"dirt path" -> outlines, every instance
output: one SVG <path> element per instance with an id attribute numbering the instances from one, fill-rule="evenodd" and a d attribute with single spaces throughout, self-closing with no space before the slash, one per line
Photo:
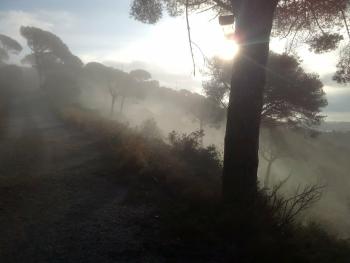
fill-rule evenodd
<path id="1" fill-rule="evenodd" d="M 131 207 L 124 205 L 123 200 L 128 190 L 114 182 L 108 168 L 105 164 L 102 152 L 98 150 L 97 142 L 78 132 L 65 127 L 49 110 L 41 95 L 32 93 L 15 100 L 11 103 L 10 117 L 5 137 L 0 144 L 0 263 L 13 262 L 97 262 L 162 262 L 162 260 L 150 255 L 149 248 L 151 241 L 147 239 L 147 232 L 153 231 L 144 219 L 150 218 L 151 209 L 143 207 Z"/>

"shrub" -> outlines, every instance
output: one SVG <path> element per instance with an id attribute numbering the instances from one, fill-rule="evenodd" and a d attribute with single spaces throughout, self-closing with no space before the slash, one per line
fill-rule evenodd
<path id="1" fill-rule="evenodd" d="M 199 258 L 204 262 L 215 262 L 220 259 L 224 262 L 317 262 L 321 263 L 332 262 L 347 262 L 350 257 L 350 248 L 348 242 L 340 240 L 327 234 L 315 224 L 303 225 L 296 220 L 299 213 L 320 198 L 321 188 L 317 186 L 307 186 L 290 197 L 284 197 L 279 192 L 283 182 L 268 193 L 263 189 L 258 195 L 255 202 L 242 213 L 241 208 L 224 204 L 220 200 L 220 178 L 222 167 L 221 157 L 214 146 L 204 148 L 199 145 L 203 132 L 179 135 L 175 131 L 169 134 L 169 145 L 160 140 L 145 140 L 139 131 L 117 122 L 104 119 L 99 116 L 75 107 L 63 110 L 61 114 L 64 121 L 102 139 L 103 144 L 107 149 L 114 166 L 114 177 L 121 177 L 132 186 L 127 201 L 133 204 L 143 204 L 149 202 L 158 209 L 161 234 L 160 250 L 165 253 L 187 259 L 193 257 L 193 261 Z M 154 128 L 155 123 L 151 121 L 147 125 Z"/>
<path id="2" fill-rule="evenodd" d="M 163 137 L 162 133 L 160 129 L 157 125 L 156 121 L 152 118 L 153 119 L 148 119 L 143 122 L 140 126 L 139 129 L 140 134 L 147 139 L 151 139 L 152 140 L 157 139 L 161 140 Z"/>

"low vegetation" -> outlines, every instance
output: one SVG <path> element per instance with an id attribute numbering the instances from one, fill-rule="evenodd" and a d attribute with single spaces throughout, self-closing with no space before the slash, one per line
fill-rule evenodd
<path id="1" fill-rule="evenodd" d="M 105 119 L 98 115 L 79 107 L 72 107 L 59 111 L 60 118 L 66 123 L 100 139 L 100 143 L 107 147 L 110 164 L 113 168 L 112 176 L 117 180 L 128 185 L 130 189 L 125 202 L 134 206 L 149 204 L 155 207 L 157 223 L 160 227 L 160 239 L 159 243 L 162 253 L 175 258 L 198 259 L 199 257 L 204 261 L 216 260 L 216 262 L 239 259 L 245 262 L 347 262 L 350 257 L 350 247 L 348 242 L 329 235 L 319 225 L 301 220 L 301 213 L 320 198 L 322 188 L 317 186 L 307 186 L 297 192 L 291 197 L 284 197 L 279 193 L 283 183 L 269 191 L 261 190 L 256 202 L 251 207 L 245 208 L 247 212 L 243 214 L 235 206 L 222 204 L 220 193 L 220 180 L 222 165 L 222 158 L 214 146 L 203 148 L 199 145 L 203 132 L 184 134 L 170 133 L 167 139 L 162 139 L 154 121 L 147 121 L 137 129 L 117 122 Z M 147 131 L 144 135 L 141 131 Z"/>

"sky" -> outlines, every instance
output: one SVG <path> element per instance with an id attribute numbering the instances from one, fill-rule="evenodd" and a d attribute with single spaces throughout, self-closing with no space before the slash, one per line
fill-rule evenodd
<path id="1" fill-rule="evenodd" d="M 190 20 L 192 39 L 198 46 L 201 52 L 195 45 L 194 49 L 197 72 L 196 76 L 193 75 L 193 69 L 185 21 L 183 17 L 175 18 L 165 17 L 155 25 L 145 25 L 129 17 L 130 0 L 92 0 L 86 1 L 76 0 L 0 0 L 0 34 L 5 34 L 16 39 L 25 46 L 25 42 L 18 32 L 21 25 L 38 27 L 52 32 L 60 37 L 69 47 L 74 54 L 78 56 L 85 62 L 97 61 L 127 71 L 138 68 L 146 69 L 151 73 L 154 79 L 158 79 L 162 85 L 178 89 L 188 89 L 192 91 L 201 92 L 201 82 L 203 78 L 202 72 L 206 69 L 203 54 L 209 58 L 215 55 L 226 57 L 234 53 L 236 48 L 225 40 L 222 28 L 218 24 L 217 20 L 209 14 L 191 14 Z M 306 71 L 318 73 L 324 82 L 329 104 L 323 113 L 328 116 L 327 120 L 336 121 L 350 121 L 350 87 L 338 85 L 331 80 L 337 61 L 337 53 L 335 52 L 324 55 L 313 55 L 306 48 L 298 50 L 298 55 L 303 59 L 303 66 Z M 282 52 L 284 47 L 282 41 L 278 39 L 273 39 L 271 45 L 273 51 Z M 30 51 L 26 49 L 20 54 L 23 56 Z"/>

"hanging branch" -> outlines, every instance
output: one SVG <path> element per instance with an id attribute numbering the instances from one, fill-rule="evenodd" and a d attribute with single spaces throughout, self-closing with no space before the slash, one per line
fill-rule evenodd
<path id="1" fill-rule="evenodd" d="M 189 45 L 192 59 L 193 67 L 193 74 L 195 77 L 196 72 L 196 68 L 194 56 L 192 44 L 190 28 L 189 22 L 188 9 L 189 0 L 186 0 L 186 8 L 185 6 L 186 20 L 187 25 L 188 37 Z"/>
<path id="2" fill-rule="evenodd" d="M 342 17 L 346 28 L 349 39 L 350 39 L 350 32 L 349 25 L 348 25 L 346 16 L 344 11 L 342 9 L 341 11 Z"/>
<path id="3" fill-rule="evenodd" d="M 217 7 L 217 5 L 213 5 L 209 7 L 204 9 L 197 12 L 197 14 L 200 14 L 208 11 L 213 9 Z"/>
<path id="4" fill-rule="evenodd" d="M 299 18 L 298 14 L 295 19 L 290 25 L 288 31 L 285 35 L 280 38 L 284 39 L 282 38 L 287 38 L 290 34 L 291 33 L 293 28 L 297 23 L 299 19 Z"/>
<path id="5" fill-rule="evenodd" d="M 321 26 L 314 10 L 313 11 L 313 6 L 310 5 L 310 9 L 313 16 L 315 20 L 316 24 L 324 36 L 326 34 L 322 27 Z"/>
<path id="6" fill-rule="evenodd" d="M 208 57 L 207 57 L 199 46 L 199 45 L 192 41 L 192 45 L 196 47 L 198 49 L 201 54 L 203 58 L 203 63 L 206 64 L 207 62 L 208 61 L 209 61 Z"/>

